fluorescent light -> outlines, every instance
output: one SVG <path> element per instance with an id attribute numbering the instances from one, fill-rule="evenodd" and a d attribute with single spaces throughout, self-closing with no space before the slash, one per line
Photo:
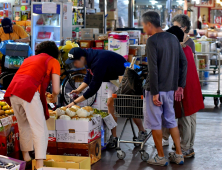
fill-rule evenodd
<path id="1" fill-rule="evenodd" d="M 196 0 L 196 4 L 200 4 L 200 0 Z"/>
<path id="2" fill-rule="evenodd" d="M 178 1 L 175 2 L 177 2 L 181 5 L 185 2 L 181 0 Z"/>
<path id="3" fill-rule="evenodd" d="M 220 0 L 216 0 L 216 3 L 221 3 Z"/>
<path id="4" fill-rule="evenodd" d="M 157 5 L 158 8 L 161 8 L 163 6 L 161 5 Z"/>
<path id="5" fill-rule="evenodd" d="M 152 5 L 157 4 L 155 3 L 159 3 L 158 2 L 154 0 L 155 1 L 150 1 Z"/>

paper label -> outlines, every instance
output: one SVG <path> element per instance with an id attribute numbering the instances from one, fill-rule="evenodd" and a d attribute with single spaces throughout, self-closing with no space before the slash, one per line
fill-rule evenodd
<path id="1" fill-rule="evenodd" d="M 110 130 L 117 126 L 117 124 L 113 118 L 111 114 L 110 114 L 104 118 L 103 119 L 105 123 L 109 130 L 110 128 Z"/>
<path id="2" fill-rule="evenodd" d="M 56 13 L 57 9 L 57 7 L 56 3 L 50 2 L 44 2 L 42 5 L 42 13 Z"/>
<path id="3" fill-rule="evenodd" d="M 52 103 L 48 103 L 51 108 L 55 108 L 55 105 Z"/>
<path id="4" fill-rule="evenodd" d="M 1 119 L 1 121 L 3 126 L 7 126 L 9 123 L 9 119 L 8 118 L 5 118 Z"/>
<path id="5" fill-rule="evenodd" d="M 93 125 L 95 125 L 99 123 L 96 117 L 93 117 L 92 119 Z"/>

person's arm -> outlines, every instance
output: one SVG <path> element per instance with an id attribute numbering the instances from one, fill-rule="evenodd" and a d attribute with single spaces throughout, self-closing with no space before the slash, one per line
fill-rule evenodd
<path id="1" fill-rule="evenodd" d="M 88 88 L 88 83 L 87 85 L 84 81 L 76 90 L 72 90 L 71 93 L 71 94 L 74 93 L 78 94 L 82 92 L 87 86 Z"/>
<path id="2" fill-rule="evenodd" d="M 158 81 L 158 76 L 157 59 L 157 51 L 155 42 L 151 41 L 153 40 L 148 39 L 147 42 L 147 55 L 149 72 L 149 76 L 150 90 L 152 95 L 156 95 L 159 94 Z"/>
<path id="3" fill-rule="evenodd" d="M 187 66 L 187 60 L 182 48 L 180 44 L 179 45 L 179 81 L 178 86 L 184 88 L 185 88 L 186 82 Z"/>
<path id="4" fill-rule="evenodd" d="M 88 86 L 90 83 L 91 75 L 89 71 L 87 69 L 87 73 L 84 79 L 84 84 L 85 82 Z"/>
<path id="5" fill-rule="evenodd" d="M 57 97 L 60 92 L 60 76 L 57 74 L 52 74 L 52 98 L 51 103 L 56 103 L 57 101 Z"/>
<path id="6" fill-rule="evenodd" d="M 30 42 L 30 37 L 28 35 L 28 37 L 22 39 L 18 39 L 14 41 L 16 42 L 21 42 L 26 43 Z"/>
<path id="7" fill-rule="evenodd" d="M 12 26 L 16 28 L 14 30 L 16 33 L 17 35 L 18 33 L 19 39 L 15 40 L 17 42 L 22 42 L 26 43 L 30 42 L 30 38 L 28 34 L 26 32 L 21 26 L 16 25 Z"/>

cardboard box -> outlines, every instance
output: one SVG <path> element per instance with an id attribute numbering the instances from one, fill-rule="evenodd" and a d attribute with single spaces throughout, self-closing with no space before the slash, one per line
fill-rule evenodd
<path id="1" fill-rule="evenodd" d="M 91 106 L 94 108 L 100 110 L 101 106 L 101 96 L 98 96 L 98 93 L 97 96 L 97 97 L 93 105 Z"/>
<path id="2" fill-rule="evenodd" d="M 54 117 L 50 117 L 46 122 L 48 130 L 51 131 L 55 131 L 55 124 L 56 118 Z"/>
<path id="3" fill-rule="evenodd" d="M 117 9 L 117 0 L 107 0 L 107 11 L 113 11 Z M 104 0 L 100 0 L 99 3 L 99 7 L 101 10 L 102 12 L 104 8 Z"/>
<path id="4" fill-rule="evenodd" d="M 48 141 L 52 142 L 56 142 L 56 131 L 48 131 L 49 137 L 48 136 Z"/>
<path id="5" fill-rule="evenodd" d="M 72 169 L 58 168 L 46 167 L 42 167 L 44 168 L 40 168 L 36 170 L 91 170 L 89 169 Z"/>
<path id="6" fill-rule="evenodd" d="M 101 110 L 108 110 L 107 101 L 108 100 L 107 97 L 101 97 Z"/>
<path id="7" fill-rule="evenodd" d="M 95 124 L 93 121 L 77 120 L 71 120 L 57 119 L 56 122 L 56 130 L 59 131 L 74 131 L 74 133 L 77 132 L 89 132 L 93 130 L 95 128 L 99 126 L 101 126 L 102 119 L 100 118 L 102 117 L 96 117 L 97 122 Z"/>
<path id="8" fill-rule="evenodd" d="M 57 155 L 57 142 L 50 142 L 49 140 L 47 150 L 47 155 Z"/>
<path id="9" fill-rule="evenodd" d="M 55 161 L 44 161 L 44 165 L 49 168 L 50 167 L 57 168 L 74 169 L 85 169 L 83 170 L 89 169 L 89 170 L 91 169 L 90 158 L 88 157 L 82 157 L 68 156 L 50 155 L 46 155 L 46 159 L 52 159 Z M 32 163 L 32 170 L 35 170 L 36 162 L 36 160 L 33 160 Z M 65 161 L 72 161 L 76 163 L 69 163 Z"/>
<path id="10" fill-rule="evenodd" d="M 81 34 L 87 33 L 98 34 L 99 33 L 99 29 L 97 28 L 85 28 L 81 29 Z"/>
<path id="11" fill-rule="evenodd" d="M 70 143 L 58 143 L 58 155 L 76 156 L 86 156 L 91 158 L 91 164 L 93 164 L 97 162 L 101 159 L 101 138 L 99 138 L 93 141 L 88 144 L 84 144 Z"/>
<path id="12" fill-rule="evenodd" d="M 138 56 L 142 56 L 146 54 L 146 45 L 130 45 L 130 49 L 133 48 L 133 49 L 137 48 L 137 54 Z"/>
<path id="13" fill-rule="evenodd" d="M 25 170 L 26 164 L 26 162 L 24 161 L 19 160 L 12 158 L 0 155 L 0 161 L 2 162 L 9 163 L 13 163 L 17 165 L 18 166 L 16 166 L 13 168 L 9 170 Z"/>
<path id="14" fill-rule="evenodd" d="M 109 11 L 107 12 L 108 16 L 107 14 L 107 20 L 118 20 L 118 12 L 116 11 Z M 103 14 L 103 12 L 98 12 L 100 13 L 96 13 L 99 14 Z"/>
<path id="15" fill-rule="evenodd" d="M 89 143 L 98 138 L 101 137 L 101 126 L 97 126 L 97 127 L 88 132 L 76 132 L 69 130 L 71 131 L 57 131 L 57 142 L 61 142 L 76 143 Z"/>
<path id="16" fill-rule="evenodd" d="M 102 95 L 100 96 L 104 97 L 107 97 L 108 95 L 108 87 L 106 82 L 103 82 L 101 87 L 102 89 Z"/>

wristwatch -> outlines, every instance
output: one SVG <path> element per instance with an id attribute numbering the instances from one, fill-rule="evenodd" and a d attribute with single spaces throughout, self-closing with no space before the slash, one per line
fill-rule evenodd
<path id="1" fill-rule="evenodd" d="M 74 105 L 76 105 L 78 104 L 74 101 L 73 100 Z"/>

